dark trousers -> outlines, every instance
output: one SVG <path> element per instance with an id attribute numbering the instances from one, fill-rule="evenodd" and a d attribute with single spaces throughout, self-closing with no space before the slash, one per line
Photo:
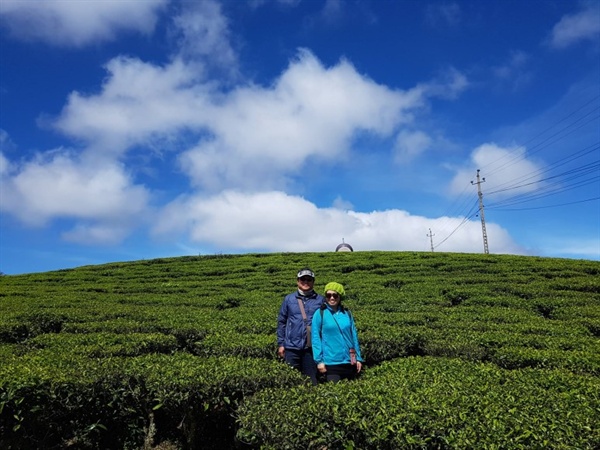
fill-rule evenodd
<path id="1" fill-rule="evenodd" d="M 317 385 L 317 368 L 312 355 L 312 348 L 303 349 L 301 350 L 289 349 L 285 348 L 285 361 L 291 366 L 310 378 L 313 385 Z"/>
<path id="2" fill-rule="evenodd" d="M 356 366 L 349 364 L 340 364 L 338 365 L 327 365 L 326 368 L 327 369 L 326 376 L 326 381 L 337 382 L 343 379 L 351 380 L 356 378 L 357 376 Z"/>

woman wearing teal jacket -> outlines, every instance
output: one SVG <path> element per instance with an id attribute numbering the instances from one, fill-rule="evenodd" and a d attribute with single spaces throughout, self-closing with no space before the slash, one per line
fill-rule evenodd
<path id="1" fill-rule="evenodd" d="M 352 314 L 341 304 L 346 292 L 340 283 L 332 282 L 325 285 L 325 301 L 319 311 L 315 312 L 312 321 L 312 343 L 313 357 L 320 373 L 326 376 L 326 380 L 336 382 L 342 379 L 354 379 L 362 368 L 362 358 L 355 324 Z"/>

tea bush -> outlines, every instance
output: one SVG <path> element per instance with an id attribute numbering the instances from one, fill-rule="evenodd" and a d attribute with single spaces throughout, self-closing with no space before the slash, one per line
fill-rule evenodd
<path id="1" fill-rule="evenodd" d="M 49 272 L 0 277 L 0 449 L 84 448 L 88 449 L 173 447 L 189 449 L 260 448 L 370 449 L 380 448 L 599 449 L 600 309 L 600 262 L 517 256 L 403 252 L 347 252 L 343 253 L 291 253 L 193 256 L 118 263 Z M 316 290 L 321 291 L 329 280 L 343 283 L 348 294 L 344 304 L 353 311 L 366 364 L 363 375 L 357 381 L 311 387 L 304 377 L 276 358 L 276 319 L 283 296 L 295 289 L 295 271 L 309 265 L 317 274 Z"/>
<path id="2" fill-rule="evenodd" d="M 600 381 L 595 377 L 575 375 L 567 371 L 540 371 L 524 369 L 507 371 L 490 364 L 466 362 L 455 359 L 411 357 L 385 363 L 369 371 L 359 381 L 322 385 L 314 389 L 303 387 L 264 390 L 245 400 L 238 411 L 241 428 L 238 434 L 240 440 L 269 449 L 325 448 L 334 449 L 508 448 L 521 449 L 542 448 L 567 449 L 571 448 L 594 449 L 600 444 L 599 414 L 600 410 Z"/>

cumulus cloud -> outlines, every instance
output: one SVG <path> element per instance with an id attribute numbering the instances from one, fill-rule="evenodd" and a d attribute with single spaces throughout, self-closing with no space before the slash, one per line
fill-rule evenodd
<path id="1" fill-rule="evenodd" d="M 570 46 L 582 41 L 597 41 L 600 36 L 600 9 L 596 1 L 587 1 L 582 3 L 582 9 L 575 13 L 564 16 L 553 28 L 550 38 L 550 45 L 558 49 L 562 49 Z"/>
<path id="2" fill-rule="evenodd" d="M 455 194 L 459 194 L 464 190 L 465 180 L 475 181 L 476 170 L 481 168 L 481 176 L 485 178 L 485 191 L 494 193 L 499 197 L 504 197 L 533 192 L 540 189 L 543 170 L 541 165 L 527 157 L 526 148 L 521 146 L 507 147 L 501 147 L 494 143 L 487 143 L 476 148 L 472 153 L 467 166 L 456 169 L 456 173 L 450 184 L 450 191 Z"/>
<path id="3" fill-rule="evenodd" d="M 348 201 L 343 199 L 341 196 L 337 196 L 334 200 L 332 204 L 332 207 L 337 209 L 346 210 L 350 210 L 354 208 L 353 204 L 352 203 Z"/>
<path id="4" fill-rule="evenodd" d="M 348 150 L 354 136 L 359 132 L 368 132 L 380 135 L 389 135 L 400 123 L 410 120 L 407 111 L 420 106 L 424 95 L 390 90 L 360 75 L 349 62 L 343 61 L 327 69 L 308 51 L 302 51 L 272 87 L 243 86 L 233 91 L 220 105 L 216 105 L 211 116 L 209 127 L 213 138 L 202 141 L 194 148 L 182 155 L 182 166 L 197 186 L 216 190 L 224 185 L 256 189 L 281 186 L 281 175 L 296 173 L 308 158 L 329 160 L 343 156 Z"/>
<path id="5" fill-rule="evenodd" d="M 58 150 L 28 162 L 20 167 L 13 166 L 10 170 L 2 171 L 1 186 L 0 210 L 11 214 L 29 226 L 43 226 L 49 221 L 58 217 L 82 222 L 77 225 L 75 231 L 68 233 L 71 238 L 81 242 L 84 228 L 88 229 L 88 236 L 102 238 L 102 242 L 116 242 L 123 238 L 125 231 L 144 214 L 148 206 L 149 194 L 144 187 L 133 185 L 128 175 L 120 165 L 114 163 L 101 165 L 79 161 L 67 152 Z M 89 233 L 89 229 L 105 228 L 103 233 Z"/>
<path id="6" fill-rule="evenodd" d="M 0 24 L 7 29 L 14 38 L 29 41 L 42 41 L 52 45 L 78 47 L 101 41 L 113 40 L 121 31 L 133 31 L 147 34 L 153 31 L 157 20 L 157 15 L 171 0 L 117 1 L 88 1 L 36 0 L 29 1 L 15 0 L 2 0 L 0 7 Z"/>
<path id="7" fill-rule="evenodd" d="M 204 82 L 193 67 L 178 58 L 162 67 L 143 62 L 136 58 L 118 57 L 106 64 L 108 76 L 99 94 L 86 95 L 74 91 L 54 124 L 56 129 L 83 142 L 96 152 L 117 157 L 133 147 L 146 145 L 154 139 L 177 139 L 178 133 L 189 132 L 198 136 L 197 141 L 181 152 L 180 166 L 196 186 L 208 189 L 221 189 L 225 187 L 243 187 L 251 189 L 281 187 L 290 173 L 295 173 L 309 157 L 329 161 L 347 154 L 354 137 L 363 132 L 387 137 L 402 124 L 410 123 L 413 113 L 423 106 L 429 97 L 454 95 L 464 88 L 466 81 L 460 73 L 453 71 L 445 79 L 419 85 L 407 91 L 392 90 L 361 75 L 346 59 L 327 69 L 310 51 L 302 50 L 272 86 L 242 85 L 232 90 L 226 95 L 217 93 L 212 83 Z"/>
<path id="8" fill-rule="evenodd" d="M 227 191 L 214 196 L 197 195 L 179 198 L 165 208 L 155 226 L 154 233 L 158 235 L 186 234 L 194 244 L 214 246 L 216 250 L 243 249 L 247 251 L 288 251 L 293 252 L 316 251 L 332 251 L 343 237 L 356 250 L 428 250 L 427 229 L 442 225 L 457 228 L 453 238 L 440 247 L 441 251 L 482 252 L 481 228 L 479 222 L 466 221 L 461 218 L 450 218 L 433 219 L 412 215 L 402 210 L 375 211 L 364 213 L 334 208 L 319 208 L 306 199 L 279 191 L 252 193 L 236 191 Z M 498 253 L 524 253 L 523 249 L 516 245 L 505 230 L 491 223 L 488 228 L 490 251 Z M 306 238 L 306 224 L 310 224 L 310 239 Z"/>
<path id="9" fill-rule="evenodd" d="M 391 89 L 362 75 L 345 59 L 327 68 L 309 50 L 301 50 L 272 84 L 263 86 L 245 82 L 224 92 L 213 79 L 209 79 L 200 62 L 220 53 L 223 66 L 236 66 L 235 54 L 228 44 L 228 26 L 214 2 L 204 2 L 174 20 L 180 51 L 162 66 L 131 57 L 118 56 L 106 63 L 107 77 L 97 93 L 72 92 L 59 116 L 51 122 L 55 129 L 83 145 L 79 156 L 59 149 L 15 167 L 0 158 L 3 194 L 0 208 L 30 226 L 41 226 L 58 217 L 75 223 L 62 237 L 73 242 L 118 242 L 149 213 L 150 191 L 135 182 L 123 165 L 129 151 L 151 150 L 155 141 L 178 143 L 172 147 L 180 167 L 195 191 L 180 196 L 162 209 L 152 231 L 158 236 L 180 231 L 195 243 L 210 243 L 228 249 L 249 249 L 306 251 L 306 242 L 298 240 L 310 222 L 313 250 L 330 249 L 344 236 L 363 249 L 414 249 L 415 239 L 427 229 L 427 219 L 413 217 L 402 211 L 354 213 L 351 202 L 337 198 L 332 208 L 319 208 L 307 199 L 282 192 L 289 181 L 303 171 L 306 161 L 338 161 L 352 152 L 354 139 L 366 133 L 387 139 L 412 122 L 416 113 L 433 97 L 453 99 L 469 85 L 465 76 L 453 68 L 438 78 L 404 91 Z M 398 151 L 409 158 L 427 149 L 430 139 L 422 132 L 401 132 L 398 136 Z M 394 236 L 399 228 L 412 230 L 406 235 Z"/>
<path id="10" fill-rule="evenodd" d="M 118 156 L 134 145 L 143 145 L 155 137 L 173 134 L 188 128 L 201 128 L 210 114 L 207 96 L 208 87 L 197 82 L 197 72 L 178 59 L 164 66 L 158 66 L 141 61 L 137 58 L 117 57 L 106 64 L 108 76 L 99 94 L 85 95 L 78 92 L 71 93 L 66 104 L 61 113 L 53 122 L 54 127 L 61 132 L 82 141 L 95 151 Z"/>

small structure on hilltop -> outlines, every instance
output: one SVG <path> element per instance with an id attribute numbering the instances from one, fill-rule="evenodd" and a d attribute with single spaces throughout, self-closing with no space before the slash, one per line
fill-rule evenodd
<path id="1" fill-rule="evenodd" d="M 337 246 L 335 251 L 338 252 L 353 252 L 353 249 L 351 245 L 344 242 L 344 240 L 342 237 L 342 243 Z"/>

